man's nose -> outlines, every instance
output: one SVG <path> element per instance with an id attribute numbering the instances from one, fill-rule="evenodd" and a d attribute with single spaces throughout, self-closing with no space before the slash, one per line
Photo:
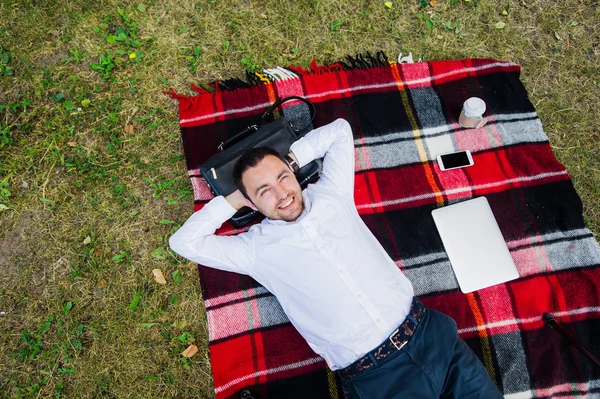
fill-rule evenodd
<path id="1" fill-rule="evenodd" d="M 283 199 L 287 197 L 287 190 L 282 186 L 278 184 L 278 185 L 275 186 L 275 193 L 278 200 L 279 200 Z"/>

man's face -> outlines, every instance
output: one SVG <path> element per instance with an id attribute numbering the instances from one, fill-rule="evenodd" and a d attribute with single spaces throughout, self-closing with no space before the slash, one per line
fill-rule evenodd
<path id="1" fill-rule="evenodd" d="M 295 176 L 288 166 L 278 158 L 271 155 L 267 155 L 255 167 L 251 167 L 242 173 L 242 182 L 252 203 L 247 204 L 253 209 L 257 210 L 270 219 L 275 220 L 282 220 L 290 222 L 296 220 L 300 215 L 304 208 L 301 192 L 301 188 Z"/>

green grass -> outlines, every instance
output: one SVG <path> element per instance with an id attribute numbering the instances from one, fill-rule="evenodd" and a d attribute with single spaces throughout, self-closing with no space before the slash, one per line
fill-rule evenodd
<path id="1" fill-rule="evenodd" d="M 168 251 L 167 238 L 192 212 L 192 196 L 180 145 L 176 102 L 160 93 L 171 88 L 192 95 L 189 84 L 243 76 L 244 72 L 282 65 L 308 65 L 313 57 L 325 64 L 359 52 L 383 50 L 392 58 L 409 51 L 425 60 L 488 57 L 521 63 L 522 77 L 558 159 L 565 164 L 583 201 L 586 223 L 596 235 L 600 232 L 600 128 L 598 99 L 600 95 L 600 10 L 590 2 L 438 0 L 435 7 L 425 1 L 393 2 L 391 8 L 377 2 L 327 0 L 293 1 L 142 1 L 130 4 L 104 1 L 35 2 L 31 0 L 3 0 L 0 7 L 0 313 L 0 373 L 0 398 L 116 397 L 213 397 L 204 309 L 195 267 Z M 201 351 L 189 360 L 179 354 L 193 341 Z M 159 267 L 167 279 L 165 287 L 155 283 L 151 272 Z"/>

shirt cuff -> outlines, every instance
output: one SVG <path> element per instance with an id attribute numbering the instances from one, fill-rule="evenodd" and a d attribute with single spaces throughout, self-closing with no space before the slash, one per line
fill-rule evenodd
<path id="1" fill-rule="evenodd" d="M 209 212 L 215 220 L 225 221 L 231 218 L 237 211 L 225 198 L 224 196 L 218 196 L 214 198 L 201 209 L 205 212 Z"/>
<path id="2" fill-rule="evenodd" d="M 303 138 L 293 143 L 290 147 L 290 152 L 293 152 L 298 161 L 299 166 L 300 168 L 306 165 L 314 160 L 314 151 L 308 140 Z"/>

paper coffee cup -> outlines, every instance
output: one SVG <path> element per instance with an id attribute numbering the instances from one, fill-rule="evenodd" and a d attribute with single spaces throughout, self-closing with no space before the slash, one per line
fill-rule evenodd
<path id="1" fill-rule="evenodd" d="M 484 126 L 487 122 L 487 118 L 483 118 L 486 108 L 485 102 L 481 99 L 477 97 L 471 97 L 464 102 L 458 121 L 461 126 L 467 128 L 478 128 Z"/>

